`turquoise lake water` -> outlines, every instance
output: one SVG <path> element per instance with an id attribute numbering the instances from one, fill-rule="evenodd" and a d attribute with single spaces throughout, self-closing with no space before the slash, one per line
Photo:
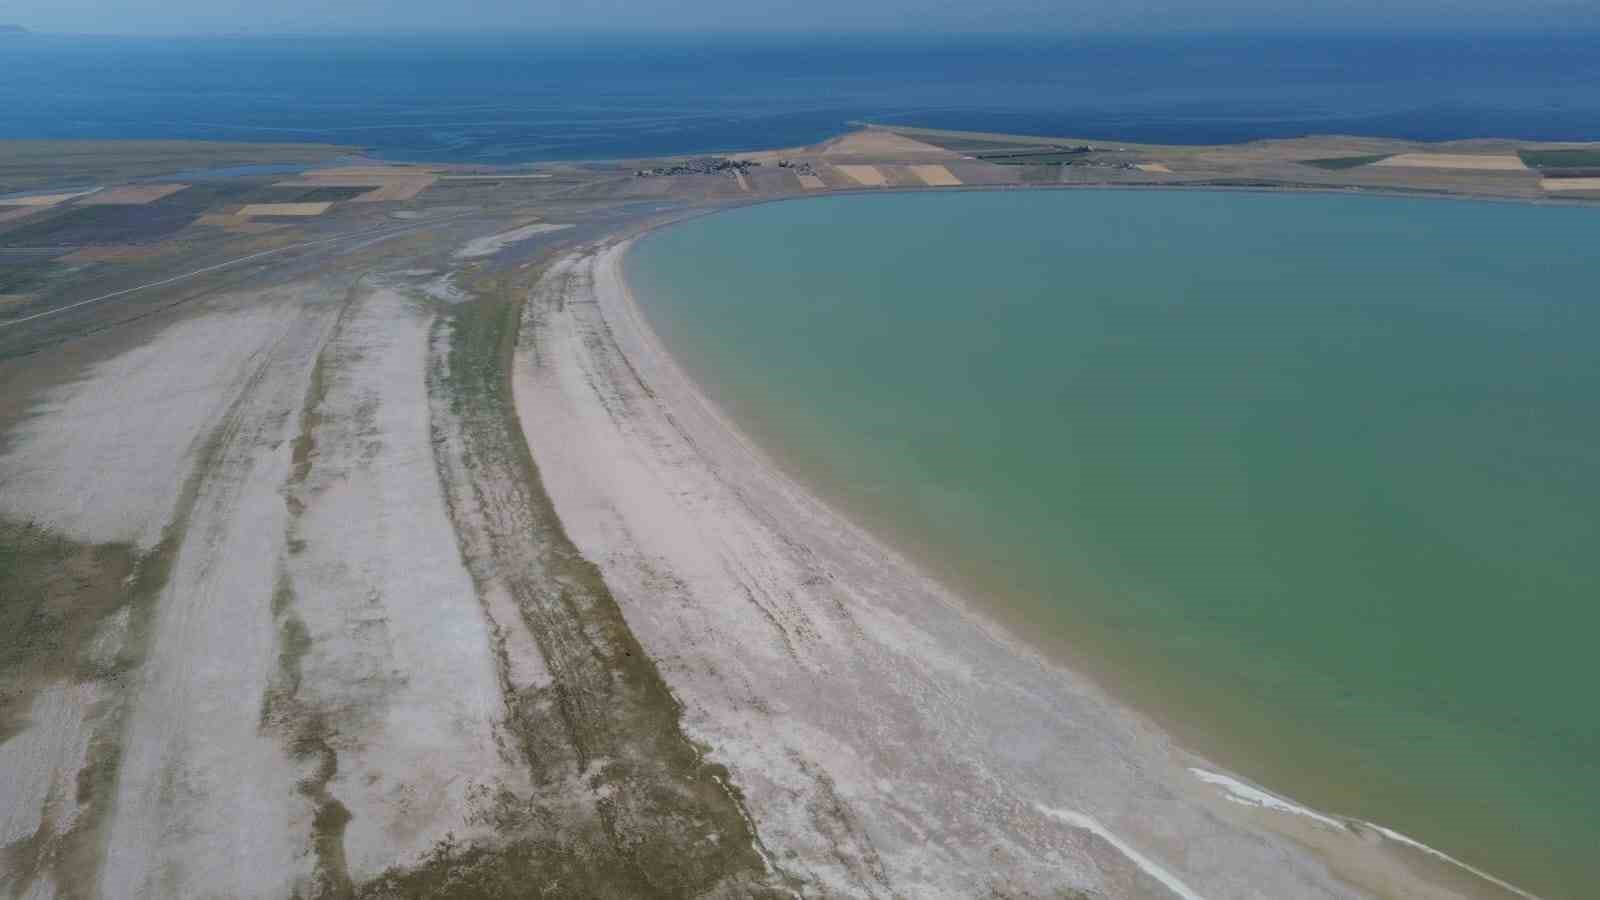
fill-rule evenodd
<path id="1" fill-rule="evenodd" d="M 1593 896 L 1600 864 L 1600 376 L 1600 209 L 1345 195 L 1075 190 L 862 195 L 771 204 L 710 215 L 647 235 L 626 261 L 636 296 L 675 355 L 741 425 L 795 473 L 1035 639 L 1173 727 L 1187 746 L 1312 806 L 1385 824 L 1549 897 Z"/>

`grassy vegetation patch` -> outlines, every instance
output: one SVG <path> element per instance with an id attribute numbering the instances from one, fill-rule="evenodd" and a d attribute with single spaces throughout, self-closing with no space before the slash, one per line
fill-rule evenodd
<path id="1" fill-rule="evenodd" d="M 1094 151 L 1086 147 L 1052 147 L 1036 150 L 1021 150 L 998 153 L 977 153 L 977 158 L 990 163 L 1002 165 L 1038 165 L 1067 163 L 1085 158 Z"/>
<path id="2" fill-rule="evenodd" d="M 0 255 L 0 294 L 21 294 L 32 293 L 47 286 L 53 275 L 63 267 L 48 258 Z M 7 318 L 16 310 L 0 311 L 0 319 Z"/>
<path id="3" fill-rule="evenodd" d="M 101 624 L 121 607 L 129 594 L 124 580 L 133 572 L 136 556 L 131 546 L 119 544 L 91 545 L 76 543 L 35 525 L 0 522 L 0 743 L 23 727 L 34 690 L 51 681 L 92 676 L 85 652 Z"/>
<path id="4" fill-rule="evenodd" d="M 1075 161 L 1083 158 L 1081 154 L 1065 153 L 1052 153 L 1032 155 L 993 157 L 979 157 L 985 162 L 998 165 L 1009 166 L 1026 166 L 1059 165 Z"/>
<path id="5" fill-rule="evenodd" d="M 1524 163 L 1531 167 L 1542 169 L 1550 169 L 1584 167 L 1600 167 L 1600 148 L 1589 149 L 1522 150 L 1518 153 Z"/>
<path id="6" fill-rule="evenodd" d="M 1391 154 L 1379 154 L 1375 155 L 1363 155 L 1302 160 L 1298 161 L 1303 164 L 1327 170 L 1346 170 L 1372 164 L 1388 158 Z"/>
<path id="7" fill-rule="evenodd" d="M 3 235 L 4 244 L 14 246 L 74 246 L 104 244 L 146 244 L 163 240 L 190 224 L 196 213 L 182 204 L 157 203 L 142 205 L 109 205 L 70 207 L 60 211 L 54 210 L 31 217 Z"/>
<path id="8" fill-rule="evenodd" d="M 1062 168 L 1058 163 L 1048 165 L 1034 165 L 1021 167 L 1020 174 L 1022 181 L 1026 183 L 1052 183 L 1060 181 Z"/>
<path id="9" fill-rule="evenodd" d="M 260 181 L 232 180 L 195 183 L 184 190 L 155 201 L 152 205 L 203 212 L 222 204 L 243 203 L 264 187 Z"/>
<path id="10" fill-rule="evenodd" d="M 392 871 L 356 889 L 358 897 L 688 897 L 719 888 L 741 897 L 776 896 L 727 769 L 705 760 L 705 749 L 690 742 L 681 729 L 681 708 L 634 635 L 599 571 L 568 538 L 542 485 L 513 407 L 510 377 L 526 297 L 536 273 L 512 270 L 482 274 L 463 283 L 475 299 L 441 309 L 448 352 L 429 378 L 443 427 L 461 440 L 461 456 L 442 451 L 438 461 L 445 478 L 480 485 L 465 516 L 487 531 L 490 559 L 473 573 L 493 572 L 499 586 L 509 590 L 554 682 L 515 690 L 507 683 L 510 725 L 537 789 L 530 799 L 506 793 L 487 799 L 483 814 L 501 839 L 489 844 L 442 841 L 422 865 Z M 460 521 L 464 511 L 452 505 L 451 514 Z"/>
<path id="11" fill-rule="evenodd" d="M 51 186 L 116 184 L 188 170 L 257 164 L 302 163 L 309 165 L 352 152 L 356 148 L 321 144 L 234 143 L 199 141 L 92 141 L 13 140 L 0 142 L 0 193 Z"/>

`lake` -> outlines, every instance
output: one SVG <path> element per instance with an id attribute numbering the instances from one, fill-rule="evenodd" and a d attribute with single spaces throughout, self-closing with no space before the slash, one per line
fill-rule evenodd
<path id="1" fill-rule="evenodd" d="M 680 223 L 642 238 L 626 262 L 639 302 L 687 370 L 784 466 L 1029 637 L 1172 726 L 1185 744 L 1301 802 L 1386 825 L 1548 896 L 1582 896 L 1600 881 L 1600 712 L 1595 634 L 1600 633 L 1600 302 L 1600 210 L 1504 203 L 1321 194 L 1072 189 L 815 198 L 738 209 Z"/>

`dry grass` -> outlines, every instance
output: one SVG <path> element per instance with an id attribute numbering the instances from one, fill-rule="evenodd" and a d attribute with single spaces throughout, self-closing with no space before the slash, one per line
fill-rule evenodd
<path id="1" fill-rule="evenodd" d="M 140 205 L 164 198 L 187 188 L 188 184 L 149 184 L 147 185 L 126 185 L 101 191 L 81 201 L 80 205 Z"/>
<path id="2" fill-rule="evenodd" d="M 1376 162 L 1372 166 L 1392 167 L 1459 169 L 1503 171 L 1526 171 L 1527 167 L 1520 158 L 1514 155 L 1491 155 L 1424 153 L 1401 153 Z"/>
<path id="3" fill-rule="evenodd" d="M 1140 164 L 1136 164 L 1136 168 L 1143 172 L 1161 174 L 1173 174 L 1173 171 L 1165 163 L 1144 163 Z"/>
<path id="4" fill-rule="evenodd" d="M 257 216 L 280 216 L 309 217 L 323 214 L 332 206 L 332 202 L 311 202 L 307 203 L 274 203 L 250 204 L 243 207 L 237 215 L 245 218 Z"/>
<path id="5" fill-rule="evenodd" d="M 957 186 L 964 183 L 945 166 L 936 164 L 925 164 L 908 166 L 909 171 L 925 184 L 931 186 Z"/>
<path id="6" fill-rule="evenodd" d="M 881 187 L 887 185 L 887 180 L 883 173 L 875 166 L 869 165 L 835 165 L 836 169 L 852 181 L 863 186 Z"/>
<path id="7" fill-rule="evenodd" d="M 797 176 L 802 188 L 808 190 L 822 190 L 826 189 L 826 184 L 819 176 L 806 174 L 801 174 Z"/>

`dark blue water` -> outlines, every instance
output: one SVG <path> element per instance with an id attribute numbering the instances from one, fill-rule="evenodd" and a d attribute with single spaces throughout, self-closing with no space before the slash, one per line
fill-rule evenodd
<path id="1" fill-rule="evenodd" d="M 34 35 L 0 40 L 0 138 L 167 138 L 336 142 L 360 145 L 395 159 L 499 162 L 644 156 L 804 144 L 837 133 L 853 120 L 949 128 L 1171 143 L 1216 143 L 1332 132 L 1434 140 L 1481 136 L 1555 140 L 1600 140 L 1600 36 L 1477 38 L 1247 38 L 1071 39 L 1014 37 L 596 38 L 103 38 Z"/>

